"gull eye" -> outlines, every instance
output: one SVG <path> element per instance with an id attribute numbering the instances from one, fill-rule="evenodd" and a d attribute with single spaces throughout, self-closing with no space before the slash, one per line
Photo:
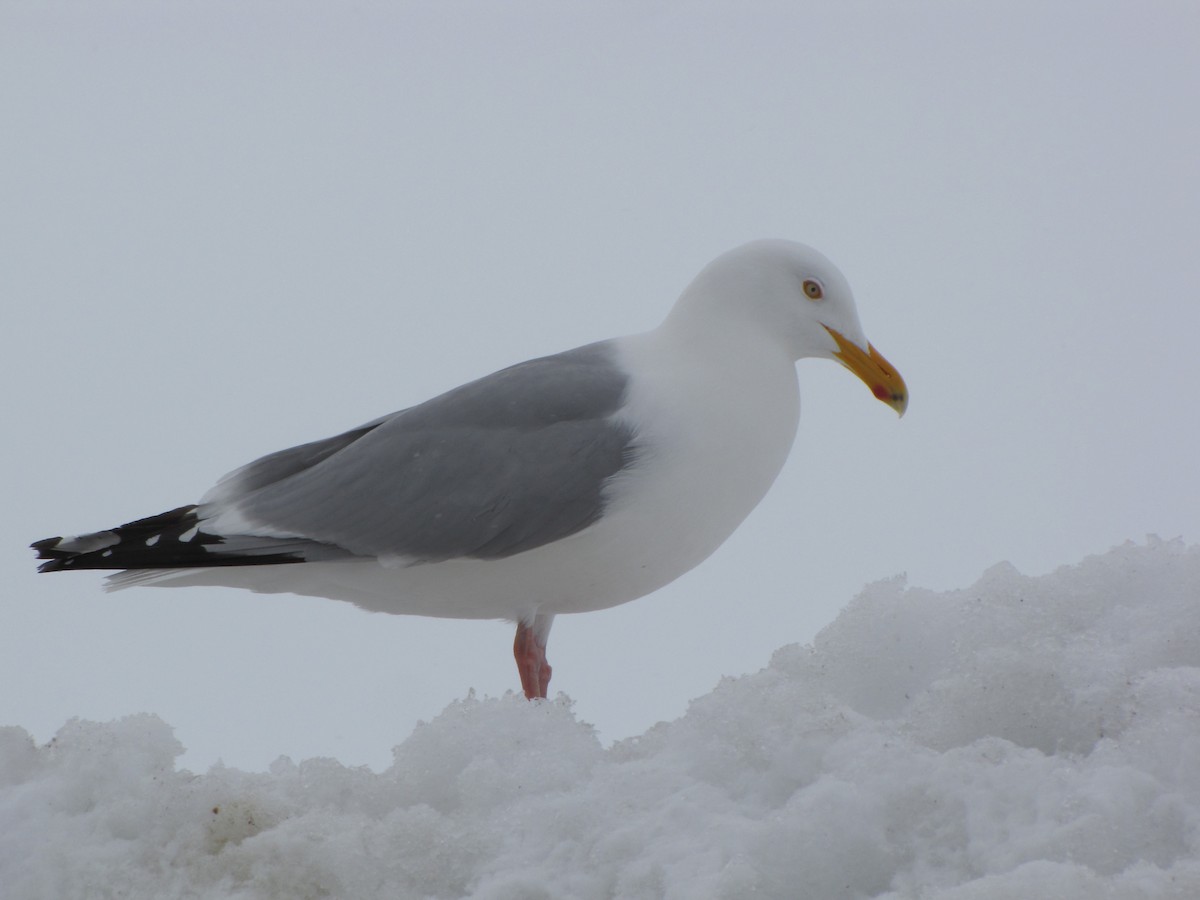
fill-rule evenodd
<path id="1" fill-rule="evenodd" d="M 823 290 L 820 283 L 811 279 L 803 281 L 803 290 L 807 298 L 814 301 L 822 299 L 823 295 Z"/>

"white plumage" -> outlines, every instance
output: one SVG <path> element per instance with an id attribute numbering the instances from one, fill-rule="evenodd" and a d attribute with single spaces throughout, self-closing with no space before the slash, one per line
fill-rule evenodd
<path id="1" fill-rule="evenodd" d="M 702 562 L 730 535 L 764 496 L 786 461 L 800 415 L 795 360 L 806 357 L 836 358 L 862 378 L 877 396 L 902 413 L 908 398 L 903 381 L 865 339 L 848 284 L 832 264 L 811 248 L 787 241 L 757 241 L 724 254 L 695 277 L 659 328 L 510 368 L 344 435 L 269 456 L 229 476 L 199 504 L 110 531 L 75 539 L 51 539 L 35 544 L 51 562 L 43 568 L 127 568 L 111 585 L 226 585 L 261 592 L 288 592 L 346 600 L 372 611 L 463 618 L 506 618 L 518 623 L 517 658 L 527 694 L 544 697 L 550 671 L 543 653 L 553 615 L 606 608 L 649 594 Z M 94 558 L 101 544 L 108 559 Z"/>

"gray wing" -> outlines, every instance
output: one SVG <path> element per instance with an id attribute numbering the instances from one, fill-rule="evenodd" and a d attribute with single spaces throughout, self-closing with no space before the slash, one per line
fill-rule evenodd
<path id="1" fill-rule="evenodd" d="M 395 555 L 421 562 L 460 558 L 494 559 L 520 553 L 578 532 L 603 515 L 605 482 L 635 459 L 634 434 L 614 417 L 625 395 L 627 376 L 616 364 L 610 341 L 515 365 L 342 435 L 269 455 L 230 475 L 205 500 L 209 516 L 228 508 L 267 534 L 295 536 L 338 546 L 358 555 Z"/>

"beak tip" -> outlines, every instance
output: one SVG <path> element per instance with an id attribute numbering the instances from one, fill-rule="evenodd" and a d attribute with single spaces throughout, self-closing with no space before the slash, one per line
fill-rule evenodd
<path id="1" fill-rule="evenodd" d="M 866 350 L 843 337 L 837 330 L 825 326 L 838 348 L 833 354 L 834 358 L 856 375 L 866 384 L 877 399 L 894 409 L 900 418 L 906 413 L 908 402 L 908 391 L 903 378 L 871 344 L 867 344 Z"/>
<path id="2" fill-rule="evenodd" d="M 872 387 L 872 392 L 877 399 L 891 407 L 896 411 L 899 417 L 903 417 L 906 411 L 908 403 L 907 394 L 895 392 L 885 385 L 879 384 Z"/>

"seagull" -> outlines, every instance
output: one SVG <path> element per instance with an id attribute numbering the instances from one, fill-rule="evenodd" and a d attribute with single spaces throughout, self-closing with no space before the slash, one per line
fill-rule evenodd
<path id="1" fill-rule="evenodd" d="M 829 260 L 805 244 L 767 238 L 728 251 L 702 269 L 657 328 L 517 364 L 333 437 L 269 454 L 225 476 L 197 502 L 100 532 L 36 541 L 41 572 L 88 569 L 123 570 L 107 578 L 109 590 L 130 586 L 227 586 L 268 593 L 284 592 L 349 601 L 368 611 L 456 618 L 504 619 L 516 624 L 514 654 L 525 697 L 546 698 L 551 672 L 545 650 L 555 615 L 604 609 L 645 596 L 699 565 L 727 539 L 767 493 L 789 455 L 799 423 L 798 359 L 816 357 L 836 360 L 864 381 L 875 397 L 903 416 L 909 395 L 902 377 L 866 339 L 847 280 Z"/>

